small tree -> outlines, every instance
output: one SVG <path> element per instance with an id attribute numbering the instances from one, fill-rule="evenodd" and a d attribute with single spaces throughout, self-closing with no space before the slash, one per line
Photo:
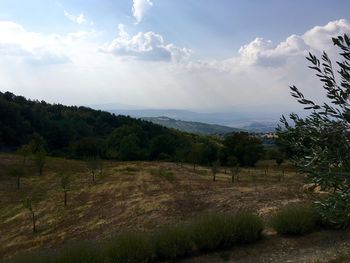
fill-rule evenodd
<path id="1" fill-rule="evenodd" d="M 203 145 L 199 143 L 194 143 L 196 144 L 193 144 L 188 156 L 189 160 L 189 161 L 193 163 L 193 169 L 194 171 L 196 170 L 196 166 L 199 162 L 200 163 L 201 156 L 203 152 Z"/>
<path id="2" fill-rule="evenodd" d="M 238 163 L 236 166 L 234 166 L 230 167 L 231 175 L 231 182 L 234 183 L 235 183 L 235 181 L 239 182 L 240 180 L 239 176 L 240 174 L 241 169 Z"/>
<path id="3" fill-rule="evenodd" d="M 70 177 L 66 174 L 62 174 L 60 175 L 61 179 L 61 187 L 64 193 L 64 205 L 66 208 L 67 204 L 67 192 L 68 192 L 70 188 L 70 184 L 71 182 Z"/>
<path id="4" fill-rule="evenodd" d="M 34 162 L 38 172 L 40 176 L 43 174 L 43 170 L 46 163 L 46 151 L 42 149 L 38 151 L 34 154 Z"/>
<path id="5" fill-rule="evenodd" d="M 216 176 L 219 171 L 220 166 L 220 162 L 218 161 L 217 161 L 213 163 L 211 168 L 213 177 L 213 181 L 215 182 L 216 180 Z"/>
<path id="6" fill-rule="evenodd" d="M 35 215 L 32 204 L 32 199 L 27 197 L 28 198 L 24 199 L 22 203 L 24 208 L 29 210 L 30 214 L 31 214 L 32 222 L 32 230 L 34 234 L 37 231 L 36 226 L 36 220 Z"/>
<path id="7" fill-rule="evenodd" d="M 32 148 L 30 144 L 26 144 L 22 145 L 18 150 L 17 148 L 17 152 L 21 157 L 22 155 L 22 165 L 24 166 L 26 163 L 26 161 L 28 157 L 32 152 Z"/>
<path id="8" fill-rule="evenodd" d="M 103 163 L 101 159 L 97 157 L 93 157 L 95 158 L 88 159 L 86 162 L 86 166 L 91 175 L 92 182 L 95 182 L 96 176 L 98 173 L 99 172 L 101 176 L 103 169 Z"/>
<path id="9" fill-rule="evenodd" d="M 233 184 L 235 182 L 235 178 L 237 178 L 237 182 L 239 182 L 240 167 L 239 163 L 236 157 L 234 156 L 229 156 L 228 159 L 228 164 L 230 168 L 231 176 L 231 180 Z"/>
<path id="10" fill-rule="evenodd" d="M 286 150 L 291 159 L 297 166 L 299 170 L 309 175 L 313 182 L 331 193 L 328 198 L 317 200 L 317 205 L 323 221 L 332 225 L 339 227 L 344 227 L 350 224 L 350 131 L 350 108 L 349 104 L 350 98 L 350 40 L 348 35 L 333 37 L 333 44 L 342 50 L 338 53 L 343 60 L 337 61 L 339 77 L 335 75 L 332 63 L 326 52 L 323 52 L 322 58 L 322 62 L 315 56 L 310 53 L 306 60 L 311 62 L 310 68 L 316 71 L 316 75 L 321 81 L 329 101 L 320 105 L 308 99 L 294 86 L 291 87 L 291 95 L 296 98 L 298 102 L 304 105 L 306 110 L 311 110 L 311 112 L 307 117 L 303 118 L 294 113 L 289 116 L 295 125 L 290 125 L 283 115 L 281 119 L 284 127 L 278 127 L 278 141 Z"/>
<path id="11" fill-rule="evenodd" d="M 22 178 L 24 174 L 24 170 L 22 166 L 16 166 L 12 168 L 11 168 L 9 172 L 9 174 L 12 178 L 13 177 L 17 179 L 17 187 L 18 191 L 20 189 L 21 181 L 21 176 Z"/>

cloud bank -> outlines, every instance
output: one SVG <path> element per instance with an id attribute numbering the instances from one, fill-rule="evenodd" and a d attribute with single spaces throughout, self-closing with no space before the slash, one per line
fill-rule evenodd
<path id="1" fill-rule="evenodd" d="M 283 107 L 295 107 L 296 104 L 289 94 L 288 85 L 296 84 L 308 95 L 322 97 L 320 85 L 312 72 L 307 69 L 307 63 L 304 57 L 310 51 L 317 54 L 326 49 L 334 60 L 334 49 L 331 38 L 341 34 L 350 32 L 350 23 L 341 18 L 321 26 L 316 26 L 299 35 L 292 34 L 281 41 L 277 42 L 258 37 L 247 43 L 243 44 L 237 52 L 228 58 L 220 60 L 206 59 L 195 60 L 190 49 L 178 46 L 166 40 L 165 36 L 152 31 L 129 34 L 124 25 L 119 25 L 117 36 L 104 44 L 95 37 L 93 32 L 79 31 L 63 35 L 32 32 L 18 24 L 10 21 L 0 21 L 0 77 L 3 89 L 34 98 L 69 104 L 90 104 L 114 102 L 149 107 L 178 108 L 211 108 L 215 109 L 244 104 L 252 105 L 283 104 L 275 109 L 283 111 Z M 266 110 L 262 105 L 260 111 Z"/>

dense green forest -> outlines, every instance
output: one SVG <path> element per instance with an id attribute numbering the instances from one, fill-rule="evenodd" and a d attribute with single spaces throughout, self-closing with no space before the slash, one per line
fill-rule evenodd
<path id="1" fill-rule="evenodd" d="M 0 151 L 14 151 L 22 145 L 30 143 L 39 144 L 51 155 L 62 156 L 72 158 L 85 158 L 98 156 L 105 159 L 124 160 L 165 160 L 209 165 L 217 161 L 226 164 L 235 156 L 236 162 L 242 165 L 253 165 L 262 155 L 263 149 L 259 140 L 251 137 L 246 133 L 234 133 L 229 135 L 224 139 L 181 132 L 173 129 L 169 129 L 140 119 L 136 119 L 126 116 L 117 115 L 84 107 L 70 106 L 65 106 L 58 104 L 50 104 L 43 101 L 29 100 L 21 96 L 17 96 L 9 92 L 0 93 Z"/>

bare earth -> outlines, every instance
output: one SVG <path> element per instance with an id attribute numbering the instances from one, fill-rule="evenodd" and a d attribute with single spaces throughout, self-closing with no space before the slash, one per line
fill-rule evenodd
<path id="1" fill-rule="evenodd" d="M 266 219 L 278 208 L 291 202 L 298 202 L 308 199 L 300 190 L 304 182 L 303 176 L 294 172 L 290 167 L 285 166 L 285 177 L 279 180 L 283 168 L 277 168 L 272 162 L 260 163 L 256 169 L 243 169 L 240 182 L 232 185 L 230 177 L 223 169 L 217 177 L 217 181 L 213 183 L 210 168 L 198 167 L 195 172 L 190 164 L 183 167 L 172 163 L 146 162 L 129 162 L 125 163 L 111 162 L 105 163 L 102 175 L 93 183 L 84 162 L 53 158 L 49 158 L 42 177 L 36 176 L 34 166 L 29 160 L 26 171 L 27 175 L 22 180 L 22 188 L 18 191 L 16 187 L 16 179 L 8 176 L 8 168 L 19 162 L 20 158 L 14 155 L 0 154 L 0 257 L 13 255 L 19 252 L 39 248 L 57 247 L 68 241 L 76 239 L 102 239 L 122 229 L 131 228 L 150 230 L 165 224 L 189 220 L 201 213 L 221 211 L 236 211 L 240 209 L 252 209 Z M 183 262 L 223 262 L 223 253 L 230 259 L 226 262 L 326 262 L 349 248 L 350 232 L 323 231 L 310 234 L 301 238 L 284 238 L 278 237 L 268 229 L 263 240 L 253 245 L 236 247 L 232 251 L 215 253 L 187 260 Z M 38 233 L 32 235 L 30 216 L 27 210 L 23 209 L 21 201 L 27 196 L 35 197 L 34 208 L 37 218 Z M 68 196 L 68 207 L 63 207 L 63 193 L 60 187 L 59 173 L 68 173 L 73 180 Z M 160 175 L 159 171 L 166 171 L 174 173 L 174 180 Z M 267 175 L 263 172 L 266 166 L 270 166 Z"/>

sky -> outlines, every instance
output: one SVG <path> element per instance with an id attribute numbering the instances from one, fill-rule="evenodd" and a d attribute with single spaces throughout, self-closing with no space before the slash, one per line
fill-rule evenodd
<path id="1" fill-rule="evenodd" d="M 296 109 L 298 105 L 289 94 L 289 85 L 295 85 L 309 97 L 320 101 L 324 98 L 322 88 L 312 71 L 307 69 L 308 64 L 305 58 L 309 51 L 319 56 L 324 49 L 333 59 L 337 59 L 337 50 L 333 47 L 331 38 L 346 33 L 350 33 L 350 1 L 344 0 L 327 1 L 323 0 L 248 0 L 46 0 L 0 0 L 0 91 L 8 91 L 30 98 L 71 105 L 85 105 L 117 103 L 149 108 L 196 109 L 216 111 L 241 107 L 258 109 L 258 111 Z"/>

